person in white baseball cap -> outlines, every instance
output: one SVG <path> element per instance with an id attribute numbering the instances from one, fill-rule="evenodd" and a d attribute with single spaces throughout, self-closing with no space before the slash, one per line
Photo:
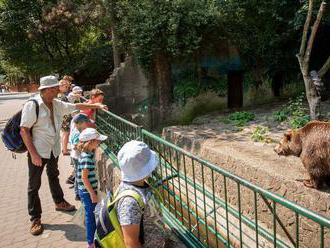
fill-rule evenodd
<path id="1" fill-rule="evenodd" d="M 81 153 L 78 162 L 77 180 L 79 196 L 84 205 L 85 213 L 86 235 L 87 239 L 88 247 L 93 247 L 94 235 L 96 230 L 96 226 L 94 212 L 96 205 L 98 201 L 97 194 L 98 181 L 96 176 L 95 167 L 95 161 L 94 154 L 99 144 L 103 141 L 107 139 L 107 136 L 100 134 L 96 129 L 92 128 L 86 128 L 80 133 L 79 138 L 79 142 L 77 146 L 77 150 Z"/>
<path id="2" fill-rule="evenodd" d="M 148 207 L 148 202 L 152 195 L 152 189 L 146 181 L 146 179 L 152 175 L 152 173 L 157 167 L 159 163 L 158 155 L 148 147 L 148 145 L 140 141 L 132 140 L 123 145 L 117 156 L 119 165 L 121 170 L 121 178 L 122 180 L 117 191 L 118 195 L 127 190 L 131 192 L 136 192 L 137 196 L 131 196 L 120 198 L 115 205 L 119 223 L 121 227 L 125 245 L 125 247 L 135 247 L 138 243 L 142 247 L 144 242 L 143 233 L 144 235 L 143 226 L 143 216 L 145 211 Z M 143 202 L 144 207 L 141 207 L 141 202 Z"/>
<path id="3" fill-rule="evenodd" d="M 72 90 L 73 93 L 82 93 L 83 91 L 81 87 L 79 86 L 74 86 Z"/>
<path id="4" fill-rule="evenodd" d="M 73 103 L 77 103 L 80 102 L 80 97 L 82 96 L 82 92 L 83 92 L 82 88 L 78 86 L 76 86 L 72 88 L 72 92 L 69 93 L 68 98 L 69 102 Z"/>
<path id="5" fill-rule="evenodd" d="M 106 137 L 108 136 L 100 134 L 96 129 L 92 128 L 85 128 L 87 129 L 83 130 L 79 137 L 79 141 L 84 142 L 96 140 L 99 141 L 104 141 L 108 138 Z"/>

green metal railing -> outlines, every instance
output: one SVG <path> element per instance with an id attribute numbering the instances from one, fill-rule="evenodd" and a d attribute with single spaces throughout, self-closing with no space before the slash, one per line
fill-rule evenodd
<path id="1" fill-rule="evenodd" d="M 151 180 L 156 181 L 163 179 L 159 187 L 162 198 L 162 207 L 164 218 L 169 225 L 189 247 L 326 247 L 330 247 L 330 219 L 320 215 L 280 196 L 262 188 L 184 150 L 175 145 L 108 111 L 100 111 L 97 115 L 96 123 L 99 131 L 106 134 L 110 137 L 104 147 L 104 149 L 116 163 L 115 156 L 123 144 L 132 139 L 142 140 L 159 154 L 160 164 Z"/>

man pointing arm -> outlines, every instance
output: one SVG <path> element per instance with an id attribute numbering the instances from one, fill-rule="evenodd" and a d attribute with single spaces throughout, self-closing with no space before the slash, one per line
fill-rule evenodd
<path id="1" fill-rule="evenodd" d="M 33 98 L 38 102 L 39 108 L 39 114 L 37 119 L 36 112 L 36 107 L 34 101 L 28 101 L 24 106 L 22 112 L 21 125 L 21 135 L 28 151 L 29 180 L 28 185 L 28 210 L 32 224 L 30 231 L 32 235 L 40 235 L 43 231 L 43 227 L 41 223 L 41 212 L 42 214 L 41 204 L 38 192 L 41 185 L 41 177 L 44 167 L 47 166 L 47 174 L 49 181 L 50 190 L 55 204 L 56 211 L 74 211 L 75 207 L 67 202 L 64 198 L 63 192 L 59 182 L 58 158 L 61 150 L 60 143 L 60 132 L 62 120 L 64 115 L 71 113 L 75 110 L 98 109 L 105 108 L 105 105 L 97 103 L 93 104 L 80 103 L 74 104 L 60 101 L 56 98 L 59 91 L 59 84 L 56 76 L 47 76 L 40 79 L 40 85 L 39 89 L 40 93 Z"/>

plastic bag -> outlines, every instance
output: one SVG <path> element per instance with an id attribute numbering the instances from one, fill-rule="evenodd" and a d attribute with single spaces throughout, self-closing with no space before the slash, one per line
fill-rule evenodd
<path id="1" fill-rule="evenodd" d="M 85 212 L 83 204 L 82 204 L 78 210 L 77 210 L 72 219 L 72 222 L 77 225 L 81 227 L 85 228 Z"/>

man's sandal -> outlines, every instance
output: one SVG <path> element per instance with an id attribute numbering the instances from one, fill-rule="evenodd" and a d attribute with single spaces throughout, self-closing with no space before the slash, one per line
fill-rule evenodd
<path id="1" fill-rule="evenodd" d="M 41 221 L 40 219 L 36 219 L 34 220 L 33 220 L 30 230 L 30 232 L 31 234 L 36 236 L 42 234 L 42 233 L 44 230 L 42 223 L 41 225 Z"/>
<path id="2" fill-rule="evenodd" d="M 62 151 L 62 155 L 65 156 L 69 156 L 70 154 L 71 153 L 67 151 L 67 152 Z"/>

